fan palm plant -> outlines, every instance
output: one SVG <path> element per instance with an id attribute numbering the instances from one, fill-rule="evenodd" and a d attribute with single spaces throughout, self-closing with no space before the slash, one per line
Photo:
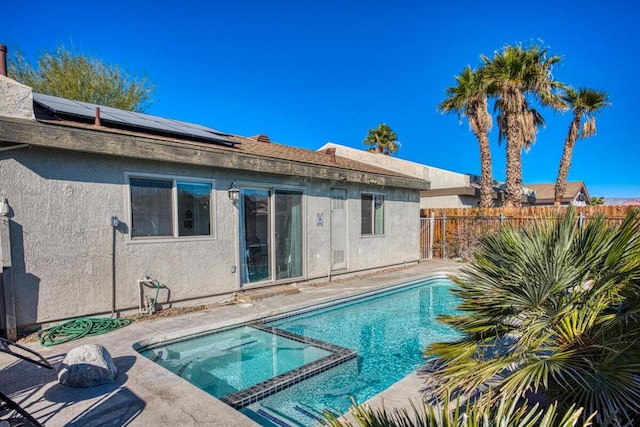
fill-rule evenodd
<path id="1" fill-rule="evenodd" d="M 400 144 L 397 139 L 398 137 L 396 133 L 387 125 L 381 122 L 378 127 L 379 128 L 370 129 L 367 136 L 363 142 L 364 144 L 369 146 L 367 151 L 389 155 L 395 154 L 398 151 Z"/>
<path id="2" fill-rule="evenodd" d="M 448 400 L 439 406 L 429 406 L 423 401 L 421 407 L 417 407 L 411 402 L 411 411 L 404 409 L 387 410 L 384 406 L 373 410 L 369 405 L 352 405 L 350 412 L 359 427 L 491 427 L 495 426 L 508 427 L 573 427 L 579 425 L 585 427 L 590 425 L 590 417 L 580 423 L 582 409 L 569 408 L 561 418 L 556 405 L 552 405 L 545 409 L 535 406 L 520 405 L 517 399 L 505 398 L 500 399 L 495 405 L 490 405 L 481 399 L 461 409 L 459 403 L 452 409 Z M 331 412 L 326 412 L 325 418 L 329 427 L 355 427 L 351 422 L 337 419 Z"/>
<path id="3" fill-rule="evenodd" d="M 481 248 L 461 276 L 452 279 L 459 286 L 453 291 L 461 298 L 460 315 L 443 316 L 441 320 L 461 331 L 463 338 L 454 342 L 432 344 L 425 353 L 433 358 L 431 377 L 436 396 L 446 396 L 450 390 L 463 395 L 470 395 L 490 388 L 490 395 L 521 397 L 533 395 L 541 401 L 558 401 L 562 408 L 575 404 L 589 414 L 597 411 L 597 423 L 611 418 L 616 425 L 640 425 L 640 219 L 637 211 L 631 211 L 620 225 L 611 225 L 601 216 L 593 218 L 580 228 L 574 211 L 570 209 L 562 219 L 542 219 L 520 229 L 505 226 L 495 234 L 482 237 Z"/>
<path id="4" fill-rule="evenodd" d="M 560 96 L 562 100 L 573 113 L 573 119 L 570 125 L 568 134 L 565 140 L 564 147 L 554 191 L 554 206 L 560 205 L 566 189 L 567 179 L 571 163 L 573 149 L 578 138 L 585 139 L 596 134 L 596 129 L 595 114 L 604 108 L 610 105 L 607 93 L 587 88 L 580 88 L 576 89 L 569 87 L 564 89 L 564 93 Z"/>
<path id="5" fill-rule="evenodd" d="M 462 117 L 466 117 L 471 130 L 477 138 L 480 150 L 481 168 L 480 199 L 480 206 L 484 208 L 493 207 L 493 199 L 492 195 L 493 189 L 492 164 L 488 135 L 492 126 L 492 118 L 488 110 L 486 88 L 480 70 L 473 70 L 468 66 L 456 77 L 457 85 L 446 89 L 447 97 L 439 105 L 437 109 L 444 113 L 456 112 L 461 123 Z"/>
<path id="6" fill-rule="evenodd" d="M 486 81 L 488 94 L 496 97 L 495 108 L 498 112 L 497 120 L 500 131 L 500 139 L 506 139 L 506 157 L 507 169 L 505 206 L 521 206 L 522 161 L 521 156 L 522 148 L 535 141 L 538 125 L 543 123 L 541 115 L 529 105 L 528 98 L 532 97 L 543 105 L 560 108 L 560 104 L 554 92 L 561 84 L 553 80 L 551 72 L 553 65 L 560 61 L 560 56 L 547 56 L 547 50 L 535 45 L 526 49 L 519 45 L 512 46 L 508 45 L 501 52 L 496 52 L 492 58 L 482 55 L 484 77 Z"/>

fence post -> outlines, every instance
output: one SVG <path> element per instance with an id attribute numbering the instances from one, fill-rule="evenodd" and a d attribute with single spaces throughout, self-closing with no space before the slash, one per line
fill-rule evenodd
<path id="1" fill-rule="evenodd" d="M 499 226 L 502 227 L 503 225 L 503 224 L 505 217 L 503 213 L 500 213 L 499 220 Z"/>
<path id="2" fill-rule="evenodd" d="M 434 239 L 435 217 L 435 212 L 432 212 L 429 221 L 429 230 L 428 251 L 428 259 L 432 259 L 433 257 L 433 243 Z"/>
<path id="3" fill-rule="evenodd" d="M 578 228 L 582 230 L 584 218 L 584 215 L 582 211 L 579 213 L 578 224 Z"/>
<path id="4" fill-rule="evenodd" d="M 442 259 L 446 259 L 446 220 L 447 218 L 446 213 L 443 213 L 442 222 L 443 220 L 442 231 L 442 242 L 443 240 L 442 249 Z"/>

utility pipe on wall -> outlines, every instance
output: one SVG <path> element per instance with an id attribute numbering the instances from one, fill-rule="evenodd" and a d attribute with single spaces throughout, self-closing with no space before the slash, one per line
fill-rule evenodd
<path id="1" fill-rule="evenodd" d="M 112 239 L 111 256 L 112 266 L 111 289 L 111 315 L 112 319 L 115 315 L 116 309 L 116 228 L 120 225 L 120 221 L 117 216 L 113 215 L 110 219 L 110 224 L 112 228 Z"/>

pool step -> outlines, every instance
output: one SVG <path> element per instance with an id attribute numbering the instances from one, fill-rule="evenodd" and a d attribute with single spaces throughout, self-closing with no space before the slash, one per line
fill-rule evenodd
<path id="1" fill-rule="evenodd" d="M 290 424 L 270 413 L 262 409 L 258 409 L 256 412 L 257 414 L 275 424 L 281 427 L 292 427 L 291 424 Z"/>
<path id="2" fill-rule="evenodd" d="M 299 289 L 294 285 L 278 285 L 264 288 L 244 290 L 235 293 L 235 299 L 240 303 L 248 303 L 261 300 L 275 296 L 299 293 Z"/>
<path id="3" fill-rule="evenodd" d="M 316 423 L 318 423 L 322 425 L 327 425 L 326 421 L 321 417 L 317 415 L 309 409 L 304 408 L 298 405 L 295 405 L 294 408 L 295 410 L 304 415 L 312 420 Z"/>

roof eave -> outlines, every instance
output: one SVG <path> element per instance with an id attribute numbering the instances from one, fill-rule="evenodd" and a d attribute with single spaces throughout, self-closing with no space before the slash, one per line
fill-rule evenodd
<path id="1" fill-rule="evenodd" d="M 406 177 L 392 176 L 320 165 L 311 164 L 219 149 L 214 145 L 190 144 L 189 142 L 155 138 L 151 136 L 137 136 L 45 124 L 29 120 L 0 117 L 0 141 L 18 144 L 27 144 L 40 147 L 140 159 L 241 170 L 291 176 L 314 178 L 341 182 L 345 181 L 377 186 L 383 186 L 422 190 L 429 189 L 429 183 L 423 180 Z"/>

